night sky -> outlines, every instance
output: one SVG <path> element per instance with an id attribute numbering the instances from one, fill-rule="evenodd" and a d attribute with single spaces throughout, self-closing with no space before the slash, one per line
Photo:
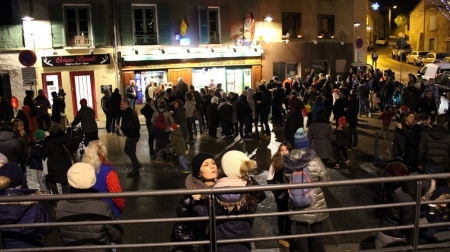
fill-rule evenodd
<path id="1" fill-rule="evenodd" d="M 381 5 L 379 6 L 392 6 L 397 5 L 397 7 L 396 12 L 404 14 L 409 14 L 415 7 L 419 2 L 420 4 L 420 0 L 379 0 L 375 2 L 377 2 Z"/>

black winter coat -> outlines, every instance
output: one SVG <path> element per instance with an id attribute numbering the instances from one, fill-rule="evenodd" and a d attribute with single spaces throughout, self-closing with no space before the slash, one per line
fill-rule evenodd
<path id="1" fill-rule="evenodd" d="M 221 103 L 218 108 L 219 112 L 219 116 L 220 120 L 232 120 L 232 116 L 233 110 L 232 106 L 230 103 L 226 102 L 227 103 Z"/>
<path id="2" fill-rule="evenodd" d="M 437 106 L 435 101 L 432 97 L 429 101 L 426 97 L 419 99 L 415 109 L 415 112 L 419 114 L 421 113 L 425 113 L 425 112 L 430 114 L 432 122 L 434 122 L 436 117 L 437 111 Z M 433 111 L 435 112 L 434 115 L 430 113 Z"/>
<path id="3" fill-rule="evenodd" d="M 349 101 L 345 98 L 343 99 L 337 99 L 334 104 L 333 107 L 333 115 L 335 120 L 338 120 L 340 117 L 345 116 L 346 116 L 347 113 L 345 109 L 347 109 L 349 105 Z"/>
<path id="4" fill-rule="evenodd" d="M 416 87 L 412 86 L 411 86 L 403 89 L 402 99 L 402 105 L 404 105 L 408 107 L 410 111 L 415 111 L 417 103 L 418 103 L 419 95 L 419 91 Z"/>
<path id="5" fill-rule="evenodd" d="M 51 119 L 53 121 L 59 123 L 61 122 L 61 113 L 63 113 L 64 109 L 64 102 L 61 98 L 57 97 L 58 98 L 53 98 L 52 112 Z"/>
<path id="6" fill-rule="evenodd" d="M 349 103 L 346 117 L 347 121 L 348 124 L 353 127 L 356 127 L 358 123 L 358 118 L 359 108 L 359 104 L 357 99 L 353 99 L 355 100 L 349 100 Z"/>
<path id="7" fill-rule="evenodd" d="M 421 134 L 418 150 L 417 163 L 424 166 L 424 172 L 427 173 L 427 167 L 433 167 L 440 168 L 440 171 L 429 172 L 429 173 L 446 172 L 450 171 L 449 169 L 450 155 L 450 134 L 448 130 L 445 126 L 434 125 L 433 128 L 426 131 Z"/>
<path id="8" fill-rule="evenodd" d="M 297 111 L 295 111 L 288 116 L 284 129 L 284 132 L 286 140 L 287 141 L 293 146 L 294 146 L 294 136 L 298 128 L 303 127 L 304 127 L 304 118 L 301 110 Z"/>
<path id="9" fill-rule="evenodd" d="M 69 142 L 65 135 L 51 135 L 46 137 L 44 141 L 44 146 L 41 153 L 41 157 L 43 160 L 47 159 L 48 173 L 45 180 L 56 183 L 68 184 L 67 176 L 67 172 L 72 165 L 72 158 L 69 154 Z"/>
<path id="10" fill-rule="evenodd" d="M 339 130 L 335 129 L 334 134 L 335 132 L 336 140 L 336 145 L 341 147 L 349 145 L 348 144 L 348 138 L 349 134 L 348 125 L 341 130 Z"/>
<path id="11" fill-rule="evenodd" d="M 19 140 L 13 132 L 4 131 L 0 131 L 0 153 L 1 153 L 7 157 L 9 162 L 12 162 L 18 164 L 22 163 L 23 154 L 23 150 L 21 144 Z"/>
<path id="12" fill-rule="evenodd" d="M 60 238 L 65 246 L 77 246 L 100 245 L 107 245 L 112 242 L 117 243 L 121 241 L 123 233 L 123 229 L 120 225 L 108 224 L 102 225 L 65 226 L 59 227 Z M 81 222 L 87 221 L 110 220 L 116 219 L 115 218 L 114 212 L 108 203 L 100 199 L 81 199 L 77 200 L 64 200 L 59 202 L 56 209 L 56 219 L 60 222 L 72 221 Z M 96 251 L 112 251 L 110 250 L 101 250 L 97 249 Z"/>
<path id="13" fill-rule="evenodd" d="M 118 93 L 112 93 L 110 97 L 110 112 L 112 117 L 121 117 L 122 115 L 122 111 L 120 107 L 120 104 L 122 100 L 122 96 Z"/>
<path id="14" fill-rule="evenodd" d="M 2 100 L 0 103 L 0 123 L 8 121 L 11 121 L 13 117 L 12 110 L 12 109 L 9 103 L 3 97 Z"/>
<path id="15" fill-rule="evenodd" d="M 430 128 L 432 127 L 427 124 L 423 123 L 415 123 L 410 129 L 410 133 L 406 135 L 405 144 L 405 162 L 408 166 L 412 167 L 416 167 L 417 165 L 417 158 L 419 143 L 421 136 L 422 133 L 427 130 L 432 129 Z"/>
<path id="16" fill-rule="evenodd" d="M 125 136 L 130 137 L 140 137 L 140 122 L 138 118 L 137 114 L 131 107 L 127 107 L 123 112 L 121 124 L 121 129 Z"/>
<path id="17" fill-rule="evenodd" d="M 218 107 L 218 104 L 216 103 L 211 103 L 209 107 L 208 108 L 208 113 L 207 111 L 209 126 L 211 128 L 218 128 L 220 123 Z"/>
<path id="18" fill-rule="evenodd" d="M 29 108 L 30 106 L 30 117 L 37 117 L 38 115 L 38 111 L 33 99 L 30 97 L 25 97 L 24 100 L 24 105 L 28 106 Z"/>
<path id="19" fill-rule="evenodd" d="M 266 89 L 263 88 L 262 90 L 263 90 L 262 94 L 261 105 L 260 109 L 261 109 L 260 113 L 263 114 L 269 114 L 270 112 L 270 108 L 272 97 L 272 96 L 271 92 Z M 262 85 L 261 87 L 263 87 Z"/>
<path id="20" fill-rule="evenodd" d="M 156 108 L 153 106 L 148 104 L 144 104 L 146 105 L 140 110 L 141 114 L 143 114 L 146 119 L 146 126 L 148 126 L 152 125 L 151 120 L 152 119 L 154 112 L 155 114 Z"/>
<path id="21" fill-rule="evenodd" d="M 249 118 L 251 115 L 253 111 L 251 109 L 247 99 L 247 96 L 243 95 L 241 95 L 238 102 L 237 103 L 237 116 L 238 120 L 241 120 L 243 118 Z"/>

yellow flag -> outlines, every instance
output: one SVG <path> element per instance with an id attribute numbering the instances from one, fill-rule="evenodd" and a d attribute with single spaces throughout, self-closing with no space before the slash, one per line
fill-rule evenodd
<path id="1" fill-rule="evenodd" d="M 183 18 L 180 24 L 180 33 L 183 37 L 185 35 L 187 30 L 189 26 L 189 24 L 186 18 L 187 17 L 183 17 Z"/>

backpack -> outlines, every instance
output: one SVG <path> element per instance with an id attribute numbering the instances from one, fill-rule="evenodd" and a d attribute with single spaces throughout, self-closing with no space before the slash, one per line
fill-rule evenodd
<path id="1" fill-rule="evenodd" d="M 166 131 L 168 126 L 168 124 L 165 117 L 163 112 L 159 112 L 156 120 L 156 128 L 161 131 Z"/>
<path id="2" fill-rule="evenodd" d="M 314 194 L 314 188 L 300 188 L 296 189 L 292 189 L 288 190 L 290 201 L 297 207 L 305 207 L 309 206 L 313 202 Z M 312 181 L 309 168 L 310 167 L 306 166 L 302 169 L 298 169 L 291 174 L 289 184 L 305 183 L 311 183 Z M 284 163 L 287 168 L 289 166 L 294 167 L 298 166 L 297 163 L 298 160 L 292 160 L 289 158 L 284 158 Z"/>

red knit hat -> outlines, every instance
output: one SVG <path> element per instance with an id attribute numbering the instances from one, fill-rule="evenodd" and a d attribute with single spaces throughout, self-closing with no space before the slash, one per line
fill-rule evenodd
<path id="1" fill-rule="evenodd" d="M 402 106 L 401 108 L 400 106 L 400 112 L 405 112 L 409 110 L 410 109 L 406 106 Z"/>
<path id="2" fill-rule="evenodd" d="M 177 123 L 173 123 L 170 127 L 171 131 L 172 131 L 176 130 L 179 126 Z"/>
<path id="3" fill-rule="evenodd" d="M 347 124 L 347 120 L 345 116 L 343 116 L 339 118 L 338 121 L 340 123 L 343 125 L 346 125 Z"/>

